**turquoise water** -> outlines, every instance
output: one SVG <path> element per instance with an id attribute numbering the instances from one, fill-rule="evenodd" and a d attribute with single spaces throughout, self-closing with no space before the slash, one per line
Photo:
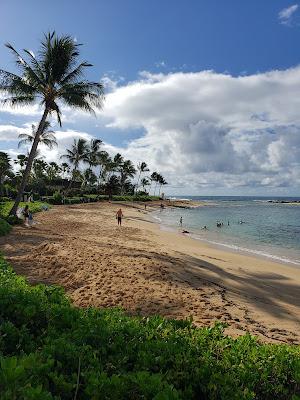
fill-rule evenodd
<path id="1" fill-rule="evenodd" d="M 205 201 L 206 206 L 193 209 L 172 209 L 168 208 L 154 214 L 155 218 L 164 226 L 174 229 L 189 231 L 194 238 L 205 241 L 234 250 L 251 253 L 276 260 L 300 266 L 300 205 L 279 204 L 271 203 L 266 198 L 232 197 L 190 197 L 190 199 Z M 184 218 L 182 230 L 179 223 L 180 217 Z M 222 228 L 217 227 L 217 221 L 223 222 Z M 200 229 L 207 225 L 207 230 Z M 299 200 L 298 197 L 292 200 Z"/>

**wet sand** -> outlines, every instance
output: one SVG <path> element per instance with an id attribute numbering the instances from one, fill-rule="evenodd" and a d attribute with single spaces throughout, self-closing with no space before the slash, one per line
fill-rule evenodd
<path id="1" fill-rule="evenodd" d="M 300 343 L 300 269 L 241 254 L 222 250 L 197 241 L 181 233 L 162 231 L 152 218 L 149 210 L 153 209 L 153 205 L 144 210 L 144 205 L 121 204 L 125 218 L 121 228 L 116 225 L 115 213 L 120 204 L 112 203 L 93 203 L 89 204 L 52 207 L 50 211 L 37 214 L 35 218 L 38 224 L 31 229 L 20 226 L 14 228 L 12 233 L 0 240 L 1 250 L 18 274 L 25 275 L 31 283 L 59 284 L 63 286 L 74 303 L 81 307 L 93 306 L 102 307 L 121 306 L 130 314 L 150 315 L 159 314 L 171 318 L 192 318 L 197 326 L 211 326 L 218 320 L 229 324 L 226 332 L 234 337 L 247 331 L 267 342 Z"/>

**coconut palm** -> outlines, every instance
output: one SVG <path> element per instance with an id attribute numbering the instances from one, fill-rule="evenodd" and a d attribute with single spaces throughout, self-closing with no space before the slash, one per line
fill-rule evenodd
<path id="1" fill-rule="evenodd" d="M 98 184 L 98 189 L 100 189 L 101 183 L 106 180 L 108 173 L 112 172 L 113 170 L 114 165 L 112 160 L 107 151 L 99 151 L 97 155 L 97 166 L 99 167 Z"/>
<path id="2" fill-rule="evenodd" d="M 62 176 L 64 180 L 66 175 L 67 174 L 70 172 L 70 166 L 67 164 L 69 163 L 63 162 L 60 167 L 62 172 Z"/>
<path id="3" fill-rule="evenodd" d="M 143 191 L 146 192 L 146 186 L 149 186 L 150 184 L 149 180 L 146 178 L 142 178 L 141 180 L 141 184 L 143 188 Z"/>
<path id="4" fill-rule="evenodd" d="M 137 193 L 139 185 L 140 178 L 142 173 L 150 171 L 149 170 L 149 169 L 146 163 L 144 162 L 142 162 L 137 165 L 137 169 L 139 172 L 137 183 L 136 190 Z"/>
<path id="5" fill-rule="evenodd" d="M 115 175 L 111 175 L 107 181 L 105 185 L 105 190 L 109 197 L 111 200 L 113 193 L 118 193 L 120 189 L 120 182 L 119 178 Z"/>
<path id="6" fill-rule="evenodd" d="M 54 131 L 50 130 L 51 125 L 49 121 L 45 121 L 44 128 L 40 136 L 39 142 L 44 144 L 51 149 L 55 146 L 57 146 L 57 142 L 54 133 Z M 37 132 L 35 125 L 32 125 L 32 130 L 31 134 L 24 133 L 17 135 L 20 140 L 18 144 L 18 147 L 33 143 Z"/>
<path id="7" fill-rule="evenodd" d="M 87 161 L 89 165 L 90 169 L 98 165 L 99 150 L 102 143 L 102 140 L 100 139 L 91 139 L 88 150 L 87 155 Z"/>
<path id="8" fill-rule="evenodd" d="M 93 186 L 95 185 L 97 181 L 97 177 L 95 173 L 93 172 L 91 168 L 87 168 L 82 174 L 82 188 L 86 189 L 89 186 Z"/>
<path id="9" fill-rule="evenodd" d="M 72 176 L 69 187 L 70 188 L 77 174 L 80 163 L 81 162 L 88 162 L 87 160 L 88 144 L 86 140 L 81 138 L 78 139 L 74 139 L 73 145 L 72 145 L 71 149 L 66 149 L 66 154 L 62 155 L 61 158 L 63 158 L 67 159 L 70 164 L 73 165 Z"/>
<path id="10" fill-rule="evenodd" d="M 128 178 L 132 178 L 136 173 L 136 170 L 133 164 L 130 160 L 125 160 L 121 165 L 119 169 L 120 175 L 120 181 L 121 191 L 121 195 L 125 194 L 123 193 L 125 184 Z"/>
<path id="11" fill-rule="evenodd" d="M 114 156 L 113 160 L 114 166 L 114 170 L 119 173 L 122 168 L 124 160 L 123 156 L 119 153 L 118 153 Z"/>
<path id="12" fill-rule="evenodd" d="M 82 78 L 85 68 L 92 65 L 86 62 L 78 62 L 79 52 L 79 45 L 69 36 L 58 36 L 53 32 L 45 35 L 37 56 L 34 55 L 32 51 L 24 50 L 24 57 L 10 44 L 5 45 L 13 54 L 21 74 L 19 75 L 0 69 L 0 90 L 6 97 L 2 102 L 11 106 L 21 106 L 35 103 L 39 100 L 43 109 L 43 113 L 37 129 L 16 199 L 10 214 L 15 214 L 28 179 L 39 142 L 47 119 L 52 113 L 56 114 L 59 123 L 61 126 L 61 103 L 76 109 L 80 109 L 94 114 L 94 108 L 102 108 L 104 92 L 102 83 L 86 81 Z"/>
<path id="13" fill-rule="evenodd" d="M 151 182 L 150 189 L 151 190 L 152 183 L 155 182 L 154 193 L 155 196 L 156 187 L 158 180 L 157 182 L 158 176 L 159 174 L 157 172 L 153 172 L 150 177 Z"/>
<path id="14" fill-rule="evenodd" d="M 162 175 L 159 174 L 158 177 L 159 191 L 158 195 L 160 196 L 161 189 L 163 185 L 167 185 L 167 183 Z"/>
<path id="15" fill-rule="evenodd" d="M 3 196 L 3 184 L 6 177 L 10 174 L 11 170 L 10 158 L 7 153 L 3 152 L 0 152 L 0 196 Z"/>

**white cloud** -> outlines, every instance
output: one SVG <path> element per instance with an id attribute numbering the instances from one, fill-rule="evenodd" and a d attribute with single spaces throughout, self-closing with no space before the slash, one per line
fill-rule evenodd
<path id="1" fill-rule="evenodd" d="M 298 4 L 295 4 L 291 6 L 283 9 L 279 12 L 278 17 L 280 21 L 280 23 L 286 25 L 290 25 L 292 21 L 292 19 L 299 6 Z"/>
<path id="2" fill-rule="evenodd" d="M 107 96 L 104 110 L 98 113 L 97 134 L 101 137 L 103 130 L 122 137 L 122 132 L 138 128 L 143 133 L 136 139 L 130 140 L 125 147 L 117 146 L 106 143 L 104 147 L 111 153 L 119 152 L 136 163 L 140 161 L 146 161 L 152 170 L 159 170 L 171 184 L 167 192 L 174 193 L 220 193 L 225 190 L 241 193 L 256 193 L 268 190 L 286 194 L 297 191 L 299 194 L 300 176 L 300 66 L 292 69 L 239 77 L 207 71 L 188 73 L 181 72 L 165 74 L 152 74 L 144 71 L 136 81 L 125 84 L 111 80 L 111 91 Z M 92 138 L 91 120 L 81 112 L 74 111 L 64 108 L 64 119 L 66 128 L 77 125 L 77 130 L 66 129 L 57 133 L 59 147 L 51 151 L 41 148 L 47 160 L 59 160 L 59 155 L 72 144 L 73 138 L 82 137 L 88 139 Z M 5 140 L 12 133 L 0 124 L 0 140 Z"/>
<path id="3" fill-rule="evenodd" d="M 18 135 L 22 133 L 26 133 L 30 132 L 27 127 L 19 127 L 12 125 L 0 125 L 0 141 L 18 141 Z"/>
<path id="4" fill-rule="evenodd" d="M 196 73 L 152 74 L 144 73 L 141 79 L 118 88 L 108 96 L 104 116 L 110 120 L 108 127 L 123 129 L 140 128 L 146 133 L 141 138 L 131 141 L 123 152 L 127 157 L 137 161 L 144 160 L 150 164 L 151 168 L 159 169 L 175 187 L 181 186 L 184 192 L 198 191 L 200 187 L 244 187 L 267 186 L 275 188 L 286 185 L 296 187 L 300 182 L 299 168 L 300 128 L 300 100 L 298 95 L 300 90 L 300 67 L 284 71 L 275 71 L 250 76 L 234 77 L 227 74 L 218 74 L 212 71 L 204 71 Z"/>

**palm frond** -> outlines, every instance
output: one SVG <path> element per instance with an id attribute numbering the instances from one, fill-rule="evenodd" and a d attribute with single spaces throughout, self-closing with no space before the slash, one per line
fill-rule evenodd
<path id="1" fill-rule="evenodd" d="M 17 105 L 18 101 L 21 104 L 28 103 L 32 102 L 37 96 L 37 92 L 36 88 L 26 82 L 25 79 L 17 75 L 4 70 L 0 70 L 0 91 L 8 94 L 11 96 L 1 101 L 4 105 L 5 104 Z"/>
<path id="2" fill-rule="evenodd" d="M 16 63 L 21 69 L 23 71 L 23 75 L 26 76 L 30 83 L 35 85 L 36 86 L 40 85 L 43 86 L 44 84 L 43 80 L 41 78 L 38 74 L 34 69 L 19 53 L 10 43 L 6 43 L 5 46 L 10 49 L 16 58 Z"/>
<path id="3" fill-rule="evenodd" d="M 83 76 L 83 69 L 86 67 L 90 67 L 93 65 L 87 62 L 82 62 L 74 69 L 70 72 L 62 79 L 61 83 L 62 85 L 75 83 L 77 79 Z"/>

